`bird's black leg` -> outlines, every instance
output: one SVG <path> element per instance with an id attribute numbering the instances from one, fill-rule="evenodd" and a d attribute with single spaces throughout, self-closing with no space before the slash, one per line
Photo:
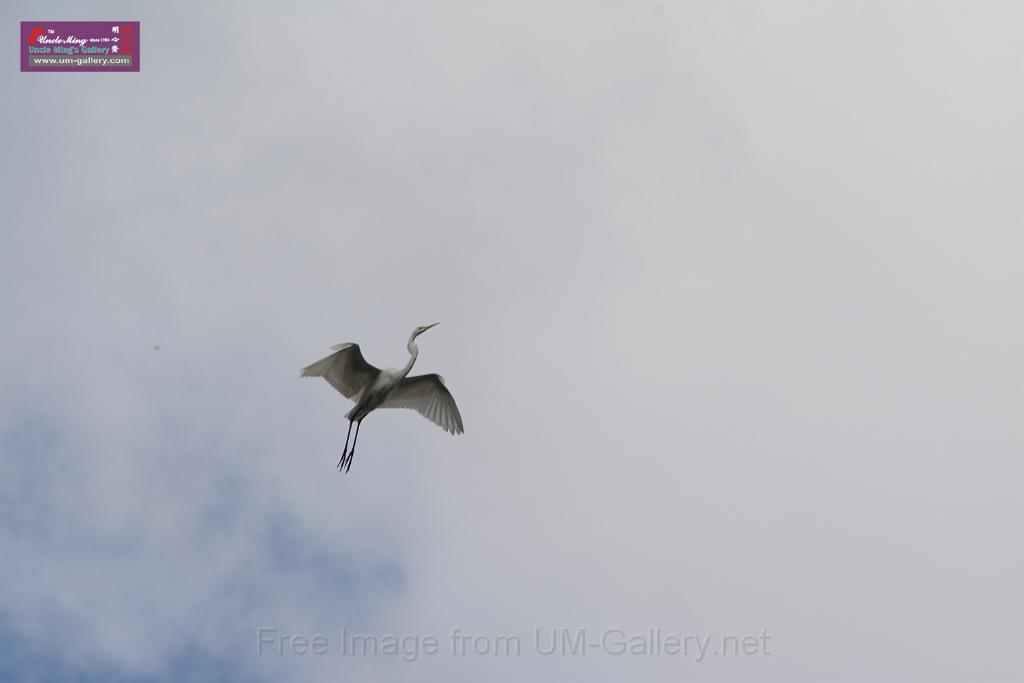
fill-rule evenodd
<path id="1" fill-rule="evenodd" d="M 350 470 L 354 453 L 355 447 L 358 440 L 358 436 L 362 418 L 356 422 L 356 431 L 355 436 L 353 440 L 352 448 L 348 455 L 347 462 L 345 469 L 346 474 Z"/>
<path id="2" fill-rule="evenodd" d="M 342 470 L 344 461 L 345 461 L 348 449 L 349 439 L 351 434 L 352 426 L 352 420 L 350 420 L 349 426 L 346 438 L 346 443 L 340 460 L 337 466 L 340 472 Z"/>

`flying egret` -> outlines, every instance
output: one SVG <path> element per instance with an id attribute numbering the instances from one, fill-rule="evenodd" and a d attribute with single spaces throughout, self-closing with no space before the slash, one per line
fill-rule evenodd
<path id="1" fill-rule="evenodd" d="M 336 351 L 301 370 L 301 377 L 322 377 L 341 394 L 355 401 L 355 406 L 346 414 L 349 424 L 345 447 L 337 468 L 347 473 L 351 466 L 361 422 L 372 411 L 379 408 L 407 408 L 415 410 L 451 434 L 460 434 L 464 432 L 462 419 L 453 397 L 445 386 L 443 378 L 436 373 L 407 377 L 419 355 L 414 339 L 439 323 L 415 327 L 406 345 L 411 357 L 402 369 L 378 369 L 364 359 L 358 344 L 346 343 L 330 347 Z M 348 447 L 353 421 L 357 427 L 350 452 Z"/>

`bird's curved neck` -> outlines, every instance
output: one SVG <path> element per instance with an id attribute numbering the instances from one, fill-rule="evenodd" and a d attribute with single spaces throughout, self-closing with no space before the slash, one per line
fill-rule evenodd
<path id="1" fill-rule="evenodd" d="M 405 377 L 411 370 L 418 357 L 418 348 L 415 342 L 415 335 L 410 337 L 407 347 L 410 354 L 410 357 L 407 363 L 402 370 L 402 377 Z"/>

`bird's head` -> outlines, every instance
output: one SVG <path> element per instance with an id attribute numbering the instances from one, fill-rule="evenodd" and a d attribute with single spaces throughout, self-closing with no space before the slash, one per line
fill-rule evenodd
<path id="1" fill-rule="evenodd" d="M 415 338 L 426 331 L 440 323 L 434 323 L 428 325 L 420 326 L 416 327 L 413 332 L 412 338 Z"/>

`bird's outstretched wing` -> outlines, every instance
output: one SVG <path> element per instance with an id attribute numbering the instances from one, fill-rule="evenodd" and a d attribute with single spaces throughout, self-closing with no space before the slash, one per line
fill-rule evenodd
<path id="1" fill-rule="evenodd" d="M 322 377 L 338 391 L 349 399 L 354 398 L 379 375 L 380 370 L 368 363 L 362 355 L 358 344 L 348 343 L 331 347 L 335 352 L 302 369 L 301 377 Z"/>
<path id="2" fill-rule="evenodd" d="M 443 378 L 436 373 L 416 376 L 406 377 L 387 396 L 379 408 L 408 408 L 416 411 L 448 432 L 459 435 L 464 431 L 462 419 L 454 399 L 444 384 Z"/>

